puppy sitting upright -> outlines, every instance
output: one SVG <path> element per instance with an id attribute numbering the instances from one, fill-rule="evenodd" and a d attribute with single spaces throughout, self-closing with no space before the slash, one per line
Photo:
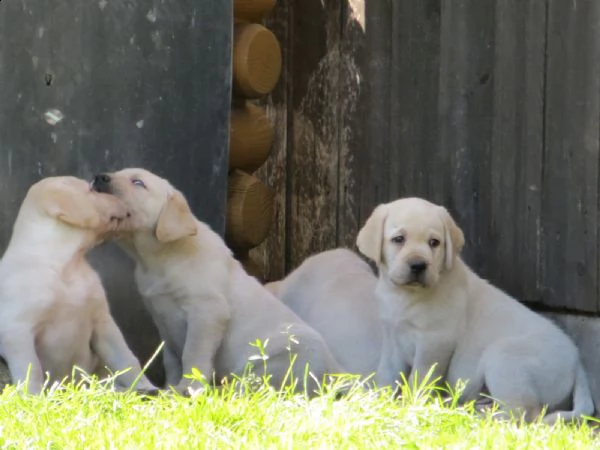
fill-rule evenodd
<path id="1" fill-rule="evenodd" d="M 151 313 L 165 344 L 163 354 L 167 384 L 185 392 L 190 383 L 183 375 L 191 373 L 192 368 L 198 368 L 209 381 L 214 377 L 217 381 L 232 374 L 241 374 L 253 356 L 259 355 L 259 349 L 249 345 L 259 339 L 265 344 L 267 374 L 271 376 L 271 383 L 278 388 L 285 380 L 293 354 L 297 357 L 292 371 L 302 390 L 305 373 L 305 365 L 309 363 L 312 376 L 308 376 L 306 388 L 311 392 L 314 386 L 312 375 L 319 381 L 324 374 L 341 370 L 319 334 L 311 328 L 271 294 L 254 278 L 248 275 L 234 258 L 220 236 L 194 217 L 183 195 L 167 181 L 143 169 L 125 169 L 115 173 L 96 176 L 93 185 L 96 190 L 113 194 L 125 203 L 131 215 L 125 232 L 118 234 L 119 244 L 136 260 L 135 278 L 145 304 Z M 263 376 L 263 363 L 259 360 L 254 362 L 256 372 Z"/>
<path id="2" fill-rule="evenodd" d="M 115 372 L 130 369 L 117 378 L 117 383 L 128 388 L 141 373 L 140 364 L 128 347 L 119 329 L 111 317 L 104 289 L 98 276 L 85 259 L 85 253 L 100 242 L 105 234 L 116 228 L 127 215 L 124 205 L 114 197 L 93 192 L 87 182 L 73 177 L 55 177 L 41 180 L 30 188 L 19 211 L 8 247 L 0 263 L 0 354 L 7 362 L 13 382 L 25 381 L 29 373 L 29 393 L 41 392 L 47 373 L 50 381 L 59 381 L 72 375 L 74 365 L 90 373 L 103 370 L 104 363 Z M 156 389 L 142 374 L 136 387 L 142 389 Z"/>
<path id="3" fill-rule="evenodd" d="M 356 238 L 359 250 L 378 264 L 379 274 L 377 293 L 381 317 L 385 326 L 384 343 L 376 380 L 381 384 L 389 384 L 396 380 L 400 371 L 410 371 L 410 380 L 425 375 L 433 364 L 437 364 L 437 373 L 454 386 L 459 379 L 469 381 L 463 394 L 464 400 L 476 399 L 485 386 L 506 412 L 524 413 L 527 420 L 535 419 L 546 405 L 551 414 L 544 419 L 551 424 L 559 415 L 565 419 L 593 414 L 594 408 L 587 379 L 576 346 L 555 324 L 531 311 L 506 294 L 479 277 L 466 266 L 458 255 L 464 244 L 464 235 L 444 208 L 418 198 L 405 198 L 376 208 Z M 556 411 L 572 404 L 572 411 Z"/>

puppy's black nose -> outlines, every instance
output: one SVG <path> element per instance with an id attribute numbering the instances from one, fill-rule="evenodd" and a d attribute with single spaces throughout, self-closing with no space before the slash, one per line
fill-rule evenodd
<path id="1" fill-rule="evenodd" d="M 423 261 L 417 261 L 412 263 L 411 262 L 410 267 L 411 273 L 416 274 L 414 275 L 419 275 L 425 271 L 427 267 L 427 263 Z"/>
<path id="2" fill-rule="evenodd" d="M 95 176 L 93 180 L 92 185 L 93 190 L 98 191 L 96 192 L 110 193 L 111 189 L 110 185 L 111 179 L 108 174 L 103 173 Z"/>

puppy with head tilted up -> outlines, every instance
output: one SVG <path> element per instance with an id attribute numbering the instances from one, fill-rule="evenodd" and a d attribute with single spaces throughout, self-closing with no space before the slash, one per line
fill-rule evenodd
<path id="1" fill-rule="evenodd" d="M 308 392 L 312 391 L 315 385 L 314 378 L 319 381 L 327 373 L 335 373 L 341 370 L 319 334 L 311 328 L 263 287 L 256 279 L 246 274 L 240 264 L 236 261 L 220 236 L 194 217 L 184 196 L 167 181 L 145 170 L 133 168 L 96 176 L 93 185 L 95 190 L 113 194 L 125 203 L 131 215 L 128 219 L 127 231 L 118 234 L 118 243 L 136 260 L 135 279 L 145 304 L 152 315 L 164 342 L 163 357 L 168 385 L 184 392 L 192 382 L 183 377 L 197 367 L 208 380 L 219 380 L 232 374 L 242 374 L 253 356 L 259 355 L 259 349 L 249 345 L 258 339 L 265 343 L 267 374 L 271 376 L 271 384 L 277 388 L 284 382 L 292 357 L 297 358 L 292 370 L 300 390 L 304 389 L 305 367 L 309 363 Z M 255 372 L 263 376 L 263 361 L 254 361 Z"/>
<path id="2" fill-rule="evenodd" d="M 407 198 L 378 206 L 359 233 L 357 243 L 359 250 L 378 264 L 379 280 L 376 289 L 381 317 L 385 327 L 383 348 L 377 375 L 378 384 L 390 384 L 397 380 L 400 371 L 410 372 L 409 381 L 426 374 L 433 365 L 437 363 L 435 375 L 443 376 L 452 386 L 460 379 L 467 382 L 463 400 L 474 400 L 486 388 L 505 413 L 525 414 L 525 420 L 534 420 L 547 405 L 549 414 L 543 419 L 550 424 L 560 417 L 569 420 L 594 413 L 594 408 L 587 379 L 576 346 L 555 324 L 533 312 L 471 271 L 458 255 L 464 244 L 463 234 L 445 208 L 417 198 Z"/>
<path id="3" fill-rule="evenodd" d="M 127 214 L 126 207 L 114 197 L 92 191 L 87 182 L 73 177 L 54 177 L 41 180 L 30 188 L 22 204 L 14 225 L 12 237 L 0 263 L 0 354 L 7 362 L 13 382 L 23 382 L 29 377 L 28 389 L 30 393 L 40 393 L 48 375 L 48 381 L 58 381 L 71 376 L 75 365 L 88 373 L 103 372 L 105 365 L 113 371 L 126 371 L 115 379 L 118 386 L 129 387 L 139 375 L 137 388 L 147 390 L 156 389 L 141 373 L 140 364 L 127 345 L 110 313 L 105 293 L 99 277 L 85 259 L 86 252 L 101 242 L 107 234 L 116 229 Z"/>

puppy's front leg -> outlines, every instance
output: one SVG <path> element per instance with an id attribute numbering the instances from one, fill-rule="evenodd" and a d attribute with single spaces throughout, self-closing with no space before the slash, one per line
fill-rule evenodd
<path id="1" fill-rule="evenodd" d="M 165 386 L 175 386 L 179 384 L 182 378 L 182 363 L 172 348 L 168 343 L 165 343 L 163 350 L 163 363 L 165 371 L 166 379 Z"/>
<path id="2" fill-rule="evenodd" d="M 384 325 L 383 330 L 381 355 L 375 377 L 375 381 L 378 387 L 383 387 L 390 386 L 395 388 L 395 383 L 400 380 L 400 373 L 406 373 L 409 367 L 405 360 L 401 349 L 396 345 L 394 337 L 395 334 L 394 329 Z"/>
<path id="3" fill-rule="evenodd" d="M 442 380 L 445 376 L 455 347 L 450 343 L 440 344 L 440 340 L 434 339 L 432 340 L 423 340 L 417 344 L 416 348 L 415 357 L 409 379 L 409 386 L 419 385 L 435 364 L 435 366 L 431 374 L 430 382 L 440 377 Z"/>
<path id="4" fill-rule="evenodd" d="M 35 335 L 29 330 L 14 329 L 10 331 L 10 336 L 3 336 L 2 339 L 3 356 L 7 363 L 13 383 L 24 382 L 28 379 L 28 392 L 32 394 L 37 394 L 41 392 L 44 384 L 44 375 L 42 367 L 35 348 Z"/>
<path id="5" fill-rule="evenodd" d="M 198 369 L 210 382 L 214 374 L 214 357 L 225 335 L 230 317 L 230 311 L 226 300 L 222 297 L 214 297 L 209 299 L 204 299 L 186 307 L 187 315 L 187 333 L 182 355 L 182 365 L 183 375 L 190 374 L 194 368 Z M 194 381 L 183 378 L 175 389 L 185 391 Z"/>
<path id="6" fill-rule="evenodd" d="M 142 370 L 139 362 L 128 346 L 120 330 L 114 321 L 107 307 L 100 311 L 94 325 L 92 337 L 92 348 L 102 360 L 111 369 L 115 371 L 127 371 L 117 377 L 117 383 L 126 387 L 132 386 L 138 376 L 140 376 L 135 388 L 139 390 L 154 390 L 158 389 L 141 373 Z"/>

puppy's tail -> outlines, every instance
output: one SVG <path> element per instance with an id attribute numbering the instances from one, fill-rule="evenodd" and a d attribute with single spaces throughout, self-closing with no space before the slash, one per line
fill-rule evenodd
<path id="1" fill-rule="evenodd" d="M 595 409 L 589 384 L 583 365 L 579 361 L 573 392 L 573 411 L 556 411 L 544 417 L 543 422 L 547 424 L 553 424 L 561 417 L 566 423 L 581 418 L 584 414 L 589 416 L 593 414 Z"/>

